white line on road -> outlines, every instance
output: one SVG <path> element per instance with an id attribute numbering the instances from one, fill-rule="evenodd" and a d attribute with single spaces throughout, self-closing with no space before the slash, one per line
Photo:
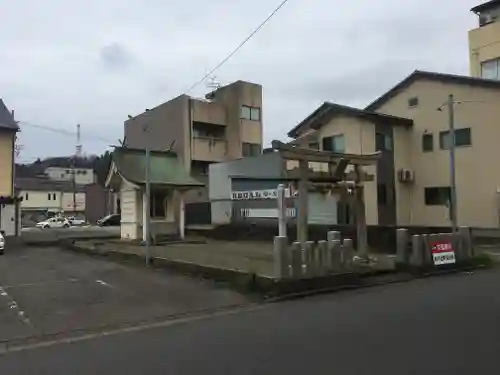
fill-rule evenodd
<path id="1" fill-rule="evenodd" d="M 98 279 L 95 280 L 96 282 L 97 283 L 104 286 L 111 287 L 112 287 L 111 285 L 102 280 Z"/>
<path id="2" fill-rule="evenodd" d="M 0 296 L 4 298 L 6 302 L 8 308 L 15 311 L 19 319 L 25 324 L 31 324 L 31 323 L 25 312 L 22 310 L 20 308 L 16 301 L 6 292 L 4 288 L 0 286 Z"/>
<path id="3" fill-rule="evenodd" d="M 16 288 L 32 287 L 36 287 L 50 285 L 50 284 L 71 283 L 78 282 L 78 279 L 72 278 L 69 279 L 59 280 L 45 282 L 31 283 L 26 283 L 15 285 L 9 285 L 1 287 L 5 290 Z"/>

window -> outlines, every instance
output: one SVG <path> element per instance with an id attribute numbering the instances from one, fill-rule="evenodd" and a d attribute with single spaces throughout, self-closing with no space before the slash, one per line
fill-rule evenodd
<path id="1" fill-rule="evenodd" d="M 423 152 L 432 152 L 433 150 L 433 134 L 429 133 L 424 133 L 422 137 L 422 148 Z"/>
<path id="2" fill-rule="evenodd" d="M 243 105 L 242 107 L 241 105 L 241 111 L 240 118 L 243 119 L 255 121 L 260 121 L 261 116 L 260 112 L 260 108 L 256 107 L 252 107 Z"/>
<path id="3" fill-rule="evenodd" d="M 260 144 L 246 143 L 242 143 L 242 153 L 243 157 L 256 156 L 260 155 L 261 153 L 261 146 Z"/>
<path id="4" fill-rule="evenodd" d="M 150 216 L 153 218 L 166 218 L 167 210 L 167 200 L 168 196 L 166 191 L 159 191 L 157 192 L 152 192 L 150 199 Z"/>
<path id="5" fill-rule="evenodd" d="M 25 200 L 28 200 L 29 198 L 29 194 L 27 193 L 25 193 Z"/>
<path id="6" fill-rule="evenodd" d="M 85 175 L 87 175 L 87 170 L 82 170 L 82 174 Z"/>
<path id="7" fill-rule="evenodd" d="M 387 186 L 384 184 L 378 184 L 377 187 L 377 200 L 379 205 L 386 205 L 387 203 Z"/>
<path id="8" fill-rule="evenodd" d="M 447 205 L 450 201 L 451 191 L 450 187 L 428 187 L 424 189 L 425 201 L 425 205 L 429 206 L 442 205 Z"/>
<path id="9" fill-rule="evenodd" d="M 52 196 L 54 201 L 56 200 L 56 195 L 54 192 Z"/>
<path id="10" fill-rule="evenodd" d="M 481 66 L 481 77 L 485 79 L 489 79 L 500 80 L 500 59 L 493 59 L 495 60 L 490 60 L 482 63 Z"/>
<path id="11" fill-rule="evenodd" d="M 70 174 L 70 170 L 66 170 L 66 172 L 65 170 L 66 174 Z"/>
<path id="12" fill-rule="evenodd" d="M 455 129 L 455 147 L 471 146 L 472 142 L 471 141 L 471 128 L 464 128 L 460 129 Z M 440 148 L 445 150 L 450 148 L 450 136 L 449 131 L 441 131 L 440 134 Z"/>
<path id="13" fill-rule="evenodd" d="M 390 151 L 393 149 L 393 145 L 392 138 L 390 135 L 380 133 L 376 133 L 376 151 Z"/>
<path id="14" fill-rule="evenodd" d="M 345 153 L 345 139 L 344 135 L 335 135 L 337 136 L 327 137 L 323 138 L 322 141 L 323 150 L 325 151 L 329 151 L 339 153 Z"/>
<path id="15" fill-rule="evenodd" d="M 410 107 L 414 107 L 418 106 L 419 102 L 419 101 L 418 97 L 413 97 L 408 99 L 408 106 Z"/>
<path id="16" fill-rule="evenodd" d="M 319 143 L 317 142 L 312 142 L 308 144 L 308 148 L 314 150 L 319 150 Z"/>
<path id="17" fill-rule="evenodd" d="M 50 194 L 52 193 L 48 193 L 48 200 L 51 200 L 52 195 Z"/>

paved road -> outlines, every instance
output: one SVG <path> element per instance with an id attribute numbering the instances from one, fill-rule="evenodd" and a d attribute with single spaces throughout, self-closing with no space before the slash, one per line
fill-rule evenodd
<path id="1" fill-rule="evenodd" d="M 313 375 L 329 374 L 384 374 L 433 374 L 448 375 L 493 374 L 499 371 L 498 354 L 500 350 L 500 271 L 486 271 L 470 275 L 449 276 L 357 291 L 269 305 L 261 309 L 189 322 L 163 328 L 152 329 L 6 354 L 0 357 L 0 373 L 5 374 L 127 374 L 234 374 Z"/>
<path id="2" fill-rule="evenodd" d="M 235 304 L 247 303 L 246 298 L 238 294 L 216 287 L 211 283 L 179 275 L 172 275 L 162 271 L 149 270 L 138 266 L 134 267 L 83 255 L 70 253 L 54 248 L 26 248 L 7 252 L 5 256 L 0 256 L 0 348 L 3 342 L 16 343 L 28 340 L 51 339 L 55 334 L 59 337 L 73 335 L 81 332 L 94 331 L 165 318 L 170 315 L 182 314 L 199 310 L 223 308 Z"/>

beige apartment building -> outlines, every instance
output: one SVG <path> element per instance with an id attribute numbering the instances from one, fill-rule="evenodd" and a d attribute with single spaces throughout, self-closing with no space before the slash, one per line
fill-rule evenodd
<path id="1" fill-rule="evenodd" d="M 500 80 L 500 0 L 492 0 L 475 7 L 470 10 L 478 15 L 479 26 L 469 32 L 470 68 L 470 74 L 475 77 Z"/>
<path id="2" fill-rule="evenodd" d="M 211 163 L 232 160 L 248 156 L 256 156 L 262 152 L 262 86 L 251 82 L 237 81 L 226 86 L 220 87 L 206 95 L 204 99 L 183 95 L 128 119 L 124 125 L 126 145 L 132 148 L 144 149 L 147 142 L 152 150 L 163 151 L 170 149 L 176 152 L 181 162 L 189 173 L 199 181 L 208 183 L 208 167 Z M 208 201 L 207 189 L 203 188 L 187 193 L 185 202 Z"/>
<path id="3" fill-rule="evenodd" d="M 448 113 L 444 104 L 450 94 L 454 94 L 455 102 L 457 208 L 458 224 L 481 228 L 498 228 L 500 213 L 500 174 L 495 166 L 500 157 L 500 81 L 422 71 L 415 71 L 364 109 L 358 109 L 326 103 L 288 133 L 302 147 L 349 153 L 369 153 L 380 150 L 381 158 L 374 173 L 376 177 L 374 182 L 367 182 L 365 190 L 366 209 L 368 225 L 449 226 L 450 171 Z"/>

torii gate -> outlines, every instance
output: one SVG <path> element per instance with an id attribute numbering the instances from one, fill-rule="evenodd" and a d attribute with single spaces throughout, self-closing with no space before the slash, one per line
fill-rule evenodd
<path id="1" fill-rule="evenodd" d="M 297 230 L 297 240 L 302 243 L 307 242 L 308 222 L 308 190 L 311 182 L 315 187 L 322 186 L 330 190 L 340 190 L 344 193 L 350 190 L 354 197 L 358 255 L 363 258 L 368 258 L 366 219 L 364 196 L 364 182 L 374 180 L 374 175 L 364 172 L 363 167 L 376 165 L 380 156 L 380 152 L 369 154 L 351 154 L 337 153 L 299 148 L 277 141 L 272 141 L 272 148 L 278 152 L 284 160 L 295 160 L 299 162 L 299 168 L 287 172 L 287 176 L 298 180 L 298 207 Z M 308 162 L 315 162 L 328 164 L 328 172 L 315 172 L 310 170 Z M 346 170 L 349 165 L 353 165 L 354 169 L 346 174 Z"/>

